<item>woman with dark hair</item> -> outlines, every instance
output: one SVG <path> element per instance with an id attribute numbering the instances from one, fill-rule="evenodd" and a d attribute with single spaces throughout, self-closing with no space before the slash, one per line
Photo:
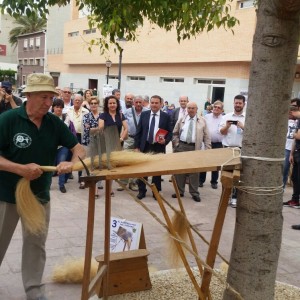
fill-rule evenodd
<path id="1" fill-rule="evenodd" d="M 99 119 L 99 129 L 102 130 L 107 127 L 111 126 L 115 126 L 117 127 L 121 144 L 127 137 L 128 131 L 128 127 L 127 122 L 123 114 L 120 112 L 121 108 L 119 100 L 114 96 L 110 95 L 111 96 L 107 96 L 104 100 L 104 112 L 100 114 Z M 112 191 L 111 195 L 114 196 L 114 194 Z"/>
<path id="2" fill-rule="evenodd" d="M 63 114 L 62 112 L 64 107 L 64 102 L 62 99 L 56 98 L 53 102 L 51 112 L 58 117 L 69 127 L 71 122 L 69 117 L 67 114 Z M 70 161 L 71 159 L 71 153 L 68 149 L 68 148 L 61 146 L 59 146 L 57 150 L 55 165 L 58 165 L 60 162 L 65 161 Z M 69 178 L 70 173 L 66 173 L 68 174 L 60 174 L 58 180 L 59 188 L 62 193 L 66 193 L 65 183 L 66 183 Z"/>

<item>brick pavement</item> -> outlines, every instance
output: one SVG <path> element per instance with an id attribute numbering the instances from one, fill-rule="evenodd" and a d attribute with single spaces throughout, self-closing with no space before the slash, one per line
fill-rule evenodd
<path id="1" fill-rule="evenodd" d="M 58 189 L 57 178 L 54 179 L 51 191 L 51 217 L 49 235 L 47 242 L 47 262 L 44 277 L 46 284 L 47 297 L 51 300 L 74 299 L 80 299 L 81 291 L 81 286 L 72 284 L 62 285 L 51 282 L 51 273 L 54 265 L 63 263 L 64 259 L 84 256 L 86 228 L 87 204 L 88 191 L 79 189 L 75 174 L 75 179 L 66 184 L 67 194 L 62 194 Z M 124 191 L 120 192 L 116 191 L 118 185 L 114 182 L 113 187 L 116 196 L 112 200 L 112 216 L 124 218 L 143 223 L 146 238 L 147 248 L 150 252 L 149 259 L 149 266 L 153 269 L 162 270 L 171 268 L 167 265 L 166 254 L 165 230 L 142 208 Z M 283 208 L 284 224 L 281 252 L 277 274 L 277 280 L 300 287 L 300 241 L 299 236 L 300 232 L 290 229 L 290 225 L 300 223 L 300 209 Z M 0 300 L 25 300 L 21 277 L 20 269 L 21 259 L 21 228 L 19 224 L 0 270 Z M 191 223 L 195 225 L 208 240 L 210 237 L 221 191 L 220 186 L 216 191 L 211 188 L 208 180 L 200 190 L 202 202 L 196 204 L 187 192 L 183 199 L 186 211 Z M 236 209 L 229 207 L 227 212 L 219 250 L 225 257 L 229 259 L 233 235 Z M 103 252 L 103 229 L 104 201 L 103 191 L 100 198 L 96 200 L 96 212 L 93 254 L 95 256 Z M 177 199 L 171 199 L 172 185 L 168 180 L 170 176 L 164 176 L 163 189 L 163 194 L 166 199 L 175 204 Z M 148 192 L 147 197 L 142 201 L 162 219 L 158 204 L 152 197 L 152 193 Z M 207 246 L 197 239 L 197 244 L 203 257 L 205 257 Z M 285 201 L 290 199 L 292 190 L 289 186 L 285 192 L 284 197 Z M 190 264 L 194 265 L 193 258 L 188 257 Z M 216 260 L 216 267 L 220 264 L 220 259 Z"/>

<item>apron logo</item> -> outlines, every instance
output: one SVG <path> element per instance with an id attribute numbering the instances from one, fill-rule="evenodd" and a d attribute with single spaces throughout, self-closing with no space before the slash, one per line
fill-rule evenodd
<path id="1" fill-rule="evenodd" d="M 21 148 L 26 148 L 30 146 L 32 142 L 32 140 L 30 136 L 24 133 L 18 133 L 14 136 L 13 140 L 16 147 Z"/>

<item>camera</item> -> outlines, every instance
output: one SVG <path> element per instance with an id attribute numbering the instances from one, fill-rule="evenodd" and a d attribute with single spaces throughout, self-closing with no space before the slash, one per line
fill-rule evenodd
<path id="1" fill-rule="evenodd" d="M 228 120 L 228 122 L 234 125 L 237 125 L 238 123 L 238 121 L 232 120 Z"/>
<path id="2" fill-rule="evenodd" d="M 3 87 L 5 91 L 8 95 L 11 95 L 12 94 L 12 90 L 10 88 L 4 87 Z"/>

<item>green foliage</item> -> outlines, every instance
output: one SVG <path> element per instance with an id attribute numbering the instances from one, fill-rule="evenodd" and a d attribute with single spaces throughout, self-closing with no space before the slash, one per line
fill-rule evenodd
<path id="1" fill-rule="evenodd" d="M 17 72 L 10 69 L 6 70 L 0 69 L 0 82 L 5 81 L 9 81 L 13 83 L 14 85 L 15 81 L 15 75 Z"/>
<path id="2" fill-rule="evenodd" d="M 43 17 L 39 17 L 38 15 L 34 13 L 27 7 L 28 8 L 25 8 L 26 15 L 22 15 L 17 17 L 14 22 L 15 26 L 9 33 L 9 42 L 12 46 L 16 46 L 18 41 L 17 38 L 18 36 L 23 34 L 36 32 L 45 29 L 46 27 L 47 20 Z"/>
<path id="3" fill-rule="evenodd" d="M 216 27 L 223 27 L 227 29 L 231 29 L 239 21 L 230 15 L 230 1 L 222 0 L 195 0 L 191 1 L 187 0 L 75 0 L 80 10 L 84 7 L 88 7 L 92 13 L 89 19 L 89 24 L 91 28 L 97 27 L 101 35 L 96 44 L 100 44 L 102 49 L 107 49 L 110 43 L 114 43 L 120 48 L 118 40 L 125 39 L 128 41 L 136 41 L 138 34 L 138 28 L 143 25 L 145 19 L 168 31 L 175 29 L 177 33 L 177 38 L 178 42 L 196 36 L 203 31 L 209 31 Z M 48 13 L 47 7 L 55 5 L 65 5 L 69 3 L 69 0 L 42 0 L 38 1 L 34 0 L 3 0 L 1 8 L 13 15 L 19 15 L 25 12 L 29 16 L 36 14 L 45 15 Z"/>

